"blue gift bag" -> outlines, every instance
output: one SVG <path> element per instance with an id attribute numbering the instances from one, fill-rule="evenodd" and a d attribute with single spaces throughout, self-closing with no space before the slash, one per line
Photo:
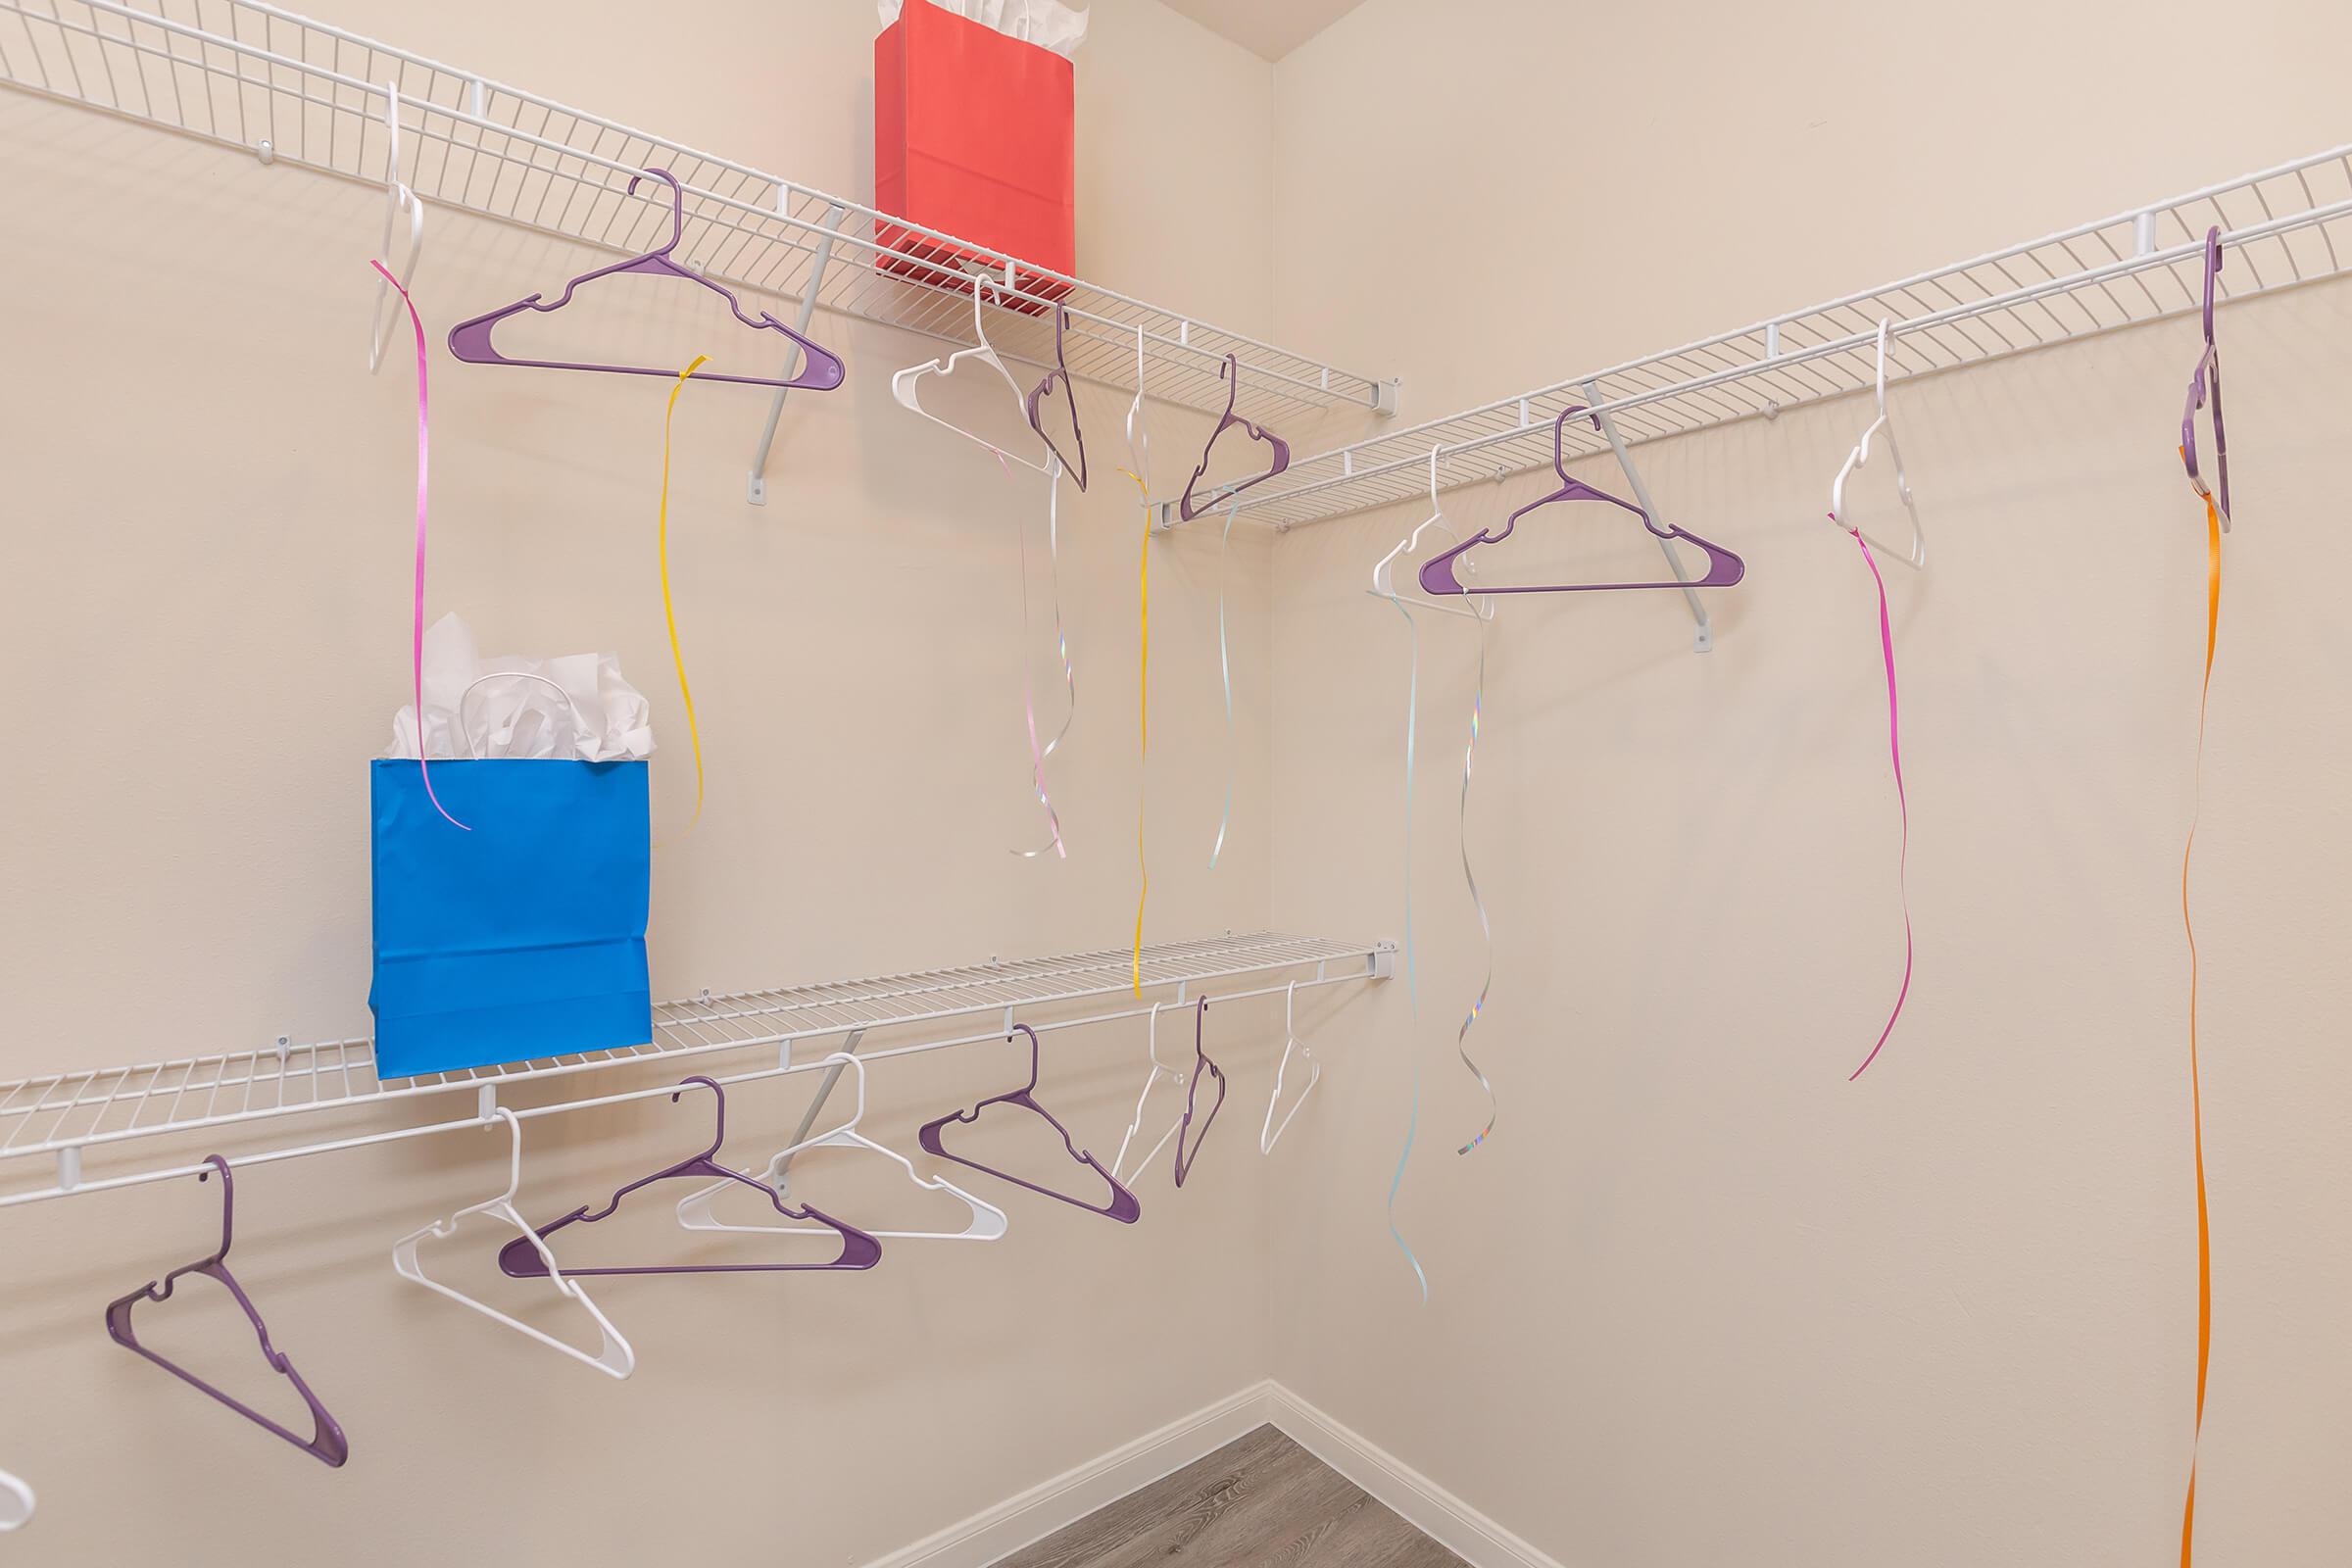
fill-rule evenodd
<path id="1" fill-rule="evenodd" d="M 432 791 L 468 832 L 442 818 L 414 759 L 371 762 L 373 973 L 369 1001 L 376 1022 L 376 1071 L 382 1079 L 647 1044 L 653 1032 L 646 950 L 650 872 L 649 766 L 642 760 L 474 760 L 432 762 Z"/>

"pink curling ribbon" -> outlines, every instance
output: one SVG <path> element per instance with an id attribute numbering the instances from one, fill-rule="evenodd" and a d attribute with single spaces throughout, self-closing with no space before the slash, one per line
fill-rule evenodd
<path id="1" fill-rule="evenodd" d="M 1849 1076 L 1849 1083 L 1866 1071 L 1886 1045 L 1903 1009 L 1913 973 L 1913 937 L 1907 888 L 1908 817 L 1899 742 L 1899 713 L 1895 662 L 1886 584 L 1868 544 L 1857 531 L 1852 534 L 1876 582 L 1879 600 L 1879 620 L 1887 690 L 1889 750 L 1901 820 L 1901 847 L 1898 865 L 1906 948 L 1902 983 L 1890 1016 L 1868 1056 Z"/>
<path id="2" fill-rule="evenodd" d="M 420 318 L 407 289 L 379 260 L 369 263 L 400 295 L 412 321 L 416 344 L 417 419 L 416 430 L 416 481 L 413 637 L 413 695 L 420 773 L 429 800 L 444 818 L 465 832 L 471 829 L 449 812 L 434 792 L 425 756 L 424 712 L 421 698 L 421 652 L 424 624 L 424 590 L 427 549 L 429 418 L 426 342 Z"/>

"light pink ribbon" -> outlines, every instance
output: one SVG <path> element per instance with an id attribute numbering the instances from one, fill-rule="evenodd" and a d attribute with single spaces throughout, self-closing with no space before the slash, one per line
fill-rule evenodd
<path id="1" fill-rule="evenodd" d="M 1908 817 L 1899 742 L 1899 710 L 1894 654 L 1885 580 L 1867 543 L 1857 531 L 1853 535 L 1877 586 L 1879 601 L 1879 620 L 1887 690 L 1889 749 L 1901 821 L 1901 846 L 1898 868 L 1906 945 L 1905 961 L 1902 982 L 1891 1014 L 1868 1056 L 1849 1076 L 1849 1082 L 1857 1079 L 1875 1060 L 1891 1034 L 1903 1008 L 1913 974 L 1913 937 L 1907 888 Z"/>
<path id="2" fill-rule="evenodd" d="M 416 483 L 413 634 L 413 696 L 420 772 L 429 801 L 444 818 L 462 830 L 471 831 L 439 802 L 432 785 L 425 754 L 424 712 L 421 698 L 421 658 L 424 623 L 424 592 L 427 547 L 429 419 L 426 341 L 418 315 L 407 289 L 380 261 L 370 264 L 399 294 L 411 318 L 416 342 L 417 417 L 416 436 Z"/>

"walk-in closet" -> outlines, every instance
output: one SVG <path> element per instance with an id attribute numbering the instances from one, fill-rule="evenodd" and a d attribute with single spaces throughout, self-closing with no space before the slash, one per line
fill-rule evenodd
<path id="1" fill-rule="evenodd" d="M 2352 1001 L 2338 954 L 2352 938 L 2352 688 L 2333 676 L 2352 387 L 2352 9 L 2319 0 L 1600 6 L 1585 0 L 0 0 L 0 634 L 10 825 L 0 857 L 0 1568 L 730 1564 L 835 1568 L 2342 1568 L 2352 1561 Z"/>

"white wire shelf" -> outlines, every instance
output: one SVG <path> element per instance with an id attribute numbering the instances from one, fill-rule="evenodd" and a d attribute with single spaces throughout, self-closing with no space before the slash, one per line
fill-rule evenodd
<path id="1" fill-rule="evenodd" d="M 1239 410 L 1261 422 L 1279 422 L 1341 405 L 1394 412 L 1396 388 L 925 227 L 254 0 L 0 0 L 0 82 L 379 187 L 388 165 L 387 83 L 401 94 L 405 182 L 425 199 L 627 255 L 658 242 L 669 226 L 668 193 L 650 181 L 633 197 L 623 187 L 646 167 L 666 167 L 685 187 L 686 230 L 677 258 L 710 276 L 764 294 L 800 300 L 813 287 L 820 307 L 965 346 L 971 342 L 970 271 L 983 270 L 1012 298 L 1007 308 L 991 301 L 990 337 L 1006 356 L 1051 364 L 1053 301 L 1072 314 L 1066 353 L 1073 374 L 1132 391 L 1139 327 L 1145 335 L 1149 393 L 1195 408 L 1223 408 L 1219 368 L 1228 353 L 1239 357 Z"/>
<path id="2" fill-rule="evenodd" d="M 2341 273 L 2352 255 L 2352 145 L 2343 147 L 1659 354 L 1316 455 L 1240 498 L 1239 515 L 1281 530 L 1427 496 L 1430 455 L 1438 447 L 1441 490 L 1549 466 L 1553 423 L 1563 409 L 1583 404 L 1610 414 L 1629 446 L 1743 419 L 1773 416 L 1785 408 L 1867 389 L 1874 383 L 1876 325 L 1890 319 L 1889 378 L 1936 372 L 2196 311 L 2201 306 L 2203 242 L 2208 226 L 2220 225 L 2229 251 L 2217 297 L 2234 300 Z M 1608 452 L 1606 436 L 1580 417 L 1566 429 L 1570 457 Z"/>
<path id="3" fill-rule="evenodd" d="M 693 999 L 657 1005 L 653 1040 L 640 1046 L 388 1081 L 378 1080 L 368 1039 L 282 1045 L 114 1068 L 67 1070 L 0 1084 L 0 1162 L 46 1154 L 57 1160 L 54 1184 L 0 1194 L 0 1206 L 169 1178 L 200 1167 L 185 1163 L 82 1182 L 81 1154 L 124 1143 L 456 1095 L 473 1097 L 464 1112 L 448 1119 L 244 1155 L 242 1165 L 477 1125 L 496 1097 L 510 1088 L 646 1064 L 697 1064 L 731 1054 L 765 1051 L 772 1059 L 731 1082 L 812 1069 L 817 1060 L 792 1061 L 796 1044 L 847 1040 L 872 1032 L 994 1014 L 989 1027 L 971 1033 L 864 1053 L 868 1059 L 999 1039 L 1013 1019 L 1135 993 L 1131 953 L 1125 949 Z M 1393 948 L 1261 932 L 1144 949 L 1143 993 L 1196 997 L 1211 984 L 1311 970 L 1303 985 L 1386 976 Z M 572 1097 L 521 1112 L 542 1114 L 666 1093 L 666 1087 L 589 1099 L 590 1082 Z M 1034 1019 L 1040 1029 L 1082 1026 L 1143 1011 L 1132 1005 L 1118 1012 Z"/>

